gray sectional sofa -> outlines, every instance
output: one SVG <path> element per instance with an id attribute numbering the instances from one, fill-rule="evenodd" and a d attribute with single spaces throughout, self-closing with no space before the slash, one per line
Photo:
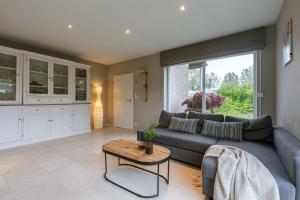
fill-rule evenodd
<path id="1" fill-rule="evenodd" d="M 225 117 L 221 115 L 215 115 L 196 113 L 189 113 L 186 117 L 199 119 L 197 130 L 198 134 L 189 134 L 182 132 L 177 132 L 168 130 L 167 126 L 168 117 L 185 117 L 182 112 L 179 114 L 163 112 L 160 118 L 159 126 L 156 131 L 161 135 L 152 139 L 153 142 L 169 148 L 172 153 L 172 158 L 195 166 L 202 167 L 203 187 L 203 192 L 208 198 L 213 198 L 214 181 L 217 168 L 217 158 L 207 157 L 203 160 L 204 153 L 211 145 L 218 144 L 234 146 L 242 149 L 257 157 L 271 173 L 276 181 L 279 188 L 280 196 L 282 200 L 300 200 L 300 143 L 293 135 L 283 128 L 277 127 L 273 128 L 271 118 L 269 117 L 263 117 L 258 119 L 252 120 L 230 117 Z M 201 135 L 199 131 L 201 131 L 203 120 L 208 120 L 206 119 L 220 121 L 241 121 L 244 123 L 243 132 L 243 141 L 234 141 L 215 138 Z M 143 142 L 143 130 L 137 130 L 137 139 Z"/>

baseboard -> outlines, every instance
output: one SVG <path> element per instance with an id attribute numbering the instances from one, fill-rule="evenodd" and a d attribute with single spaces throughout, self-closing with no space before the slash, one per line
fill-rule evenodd
<path id="1" fill-rule="evenodd" d="M 91 131 L 91 129 L 87 129 L 85 130 L 81 130 L 73 132 L 69 135 L 56 136 L 52 136 L 44 138 L 35 139 L 27 140 L 19 140 L 11 142 L 7 142 L 7 143 L 0 144 L 0 150 L 3 150 L 18 147 L 27 145 L 32 144 L 49 141 L 57 139 L 71 137 L 76 135 L 90 133 Z"/>

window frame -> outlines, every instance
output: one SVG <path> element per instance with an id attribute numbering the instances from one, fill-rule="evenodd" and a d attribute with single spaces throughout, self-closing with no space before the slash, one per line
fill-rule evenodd
<path id="1" fill-rule="evenodd" d="M 261 91 L 262 86 L 261 75 L 261 50 L 255 50 L 257 51 L 252 51 L 241 53 L 228 55 L 228 56 L 215 57 L 210 59 L 197 60 L 197 61 L 182 63 L 170 66 L 168 66 L 164 67 L 163 74 L 164 81 L 162 82 L 164 83 L 163 90 L 164 90 L 163 95 L 164 99 L 163 100 L 163 108 L 168 111 L 169 111 L 169 81 L 170 67 L 186 64 L 190 64 L 209 61 L 214 60 L 239 56 L 253 54 L 254 72 L 254 82 L 253 89 L 254 87 L 253 96 L 253 117 L 261 116 L 262 104 L 262 100 L 263 94 Z M 205 70 L 206 72 L 206 66 L 202 66 L 200 70 L 201 75 L 201 79 L 199 83 L 200 85 L 201 90 L 205 95 L 206 93 L 206 89 L 205 85 L 206 75 Z M 202 109 L 204 113 L 208 113 L 206 109 L 206 98 L 202 98 Z"/>

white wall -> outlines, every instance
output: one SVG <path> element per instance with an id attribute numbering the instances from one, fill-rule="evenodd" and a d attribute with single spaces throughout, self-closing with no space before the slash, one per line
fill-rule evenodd
<path id="1" fill-rule="evenodd" d="M 277 53 L 276 76 L 277 80 L 276 89 L 276 108 L 277 124 L 286 128 L 292 132 L 300 140 L 300 77 L 300 14 L 299 10 L 300 6 L 300 0 L 285 0 L 281 13 L 278 20 L 277 27 Z M 286 67 L 283 66 L 282 61 L 282 38 L 283 32 L 288 22 L 288 18 L 293 18 L 294 28 L 293 38 L 294 48 L 294 58 L 293 62 Z"/>

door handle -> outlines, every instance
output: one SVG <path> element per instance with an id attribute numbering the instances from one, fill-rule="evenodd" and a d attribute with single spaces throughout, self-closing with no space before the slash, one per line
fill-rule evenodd
<path id="1" fill-rule="evenodd" d="M 132 99 L 127 99 L 127 103 L 128 101 L 131 105 L 132 102 Z"/>

